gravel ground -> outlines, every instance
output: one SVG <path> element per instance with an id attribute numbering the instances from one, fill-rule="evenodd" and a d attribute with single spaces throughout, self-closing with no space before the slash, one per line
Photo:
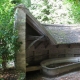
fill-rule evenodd
<path id="1" fill-rule="evenodd" d="M 25 73 L 22 72 L 17 70 L 14 68 L 10 68 L 5 70 L 0 70 L 0 80 L 23 80 L 25 77 Z"/>
<path id="2" fill-rule="evenodd" d="M 49 78 L 43 77 L 43 75 L 39 72 L 41 71 L 30 72 L 26 74 L 26 79 L 29 80 L 80 80 L 80 70 L 76 70 L 78 71 L 69 72 L 62 75 L 58 76 L 54 78 Z"/>

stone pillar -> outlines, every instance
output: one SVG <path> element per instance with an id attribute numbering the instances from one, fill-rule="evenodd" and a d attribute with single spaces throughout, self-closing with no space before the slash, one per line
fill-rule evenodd
<path id="1" fill-rule="evenodd" d="M 20 48 L 20 50 L 16 55 L 16 68 L 25 72 L 26 70 L 26 13 L 19 7 L 17 7 L 15 11 L 15 15 L 13 16 L 15 16 L 15 20 L 14 25 L 16 30 L 17 29 L 18 30 L 19 40 L 20 42 L 21 40 L 22 44 Z"/>

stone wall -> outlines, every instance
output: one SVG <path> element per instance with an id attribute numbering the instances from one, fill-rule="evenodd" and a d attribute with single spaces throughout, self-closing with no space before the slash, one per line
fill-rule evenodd
<path id="1" fill-rule="evenodd" d="M 26 56 L 27 60 L 27 63 L 29 63 L 29 65 L 39 65 L 41 61 L 45 60 L 46 59 L 57 58 L 70 57 L 80 57 L 80 44 L 66 44 L 54 45 L 48 44 L 45 48 L 45 46 L 44 42 L 40 42 L 42 43 L 38 42 L 34 44 L 27 53 L 27 58 Z M 37 44 L 40 43 L 37 47 L 36 48 L 36 44 Z M 30 41 L 27 41 L 27 44 L 29 42 L 30 44 Z"/>

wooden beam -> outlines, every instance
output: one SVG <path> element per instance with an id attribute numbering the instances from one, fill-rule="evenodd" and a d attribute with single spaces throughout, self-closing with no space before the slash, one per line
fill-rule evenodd
<path id="1" fill-rule="evenodd" d="M 30 66 L 32 67 L 27 67 L 26 70 L 26 72 L 39 70 L 41 69 L 41 66 Z"/>
<path id="2" fill-rule="evenodd" d="M 39 38 L 41 36 L 27 36 L 27 40 L 35 40 Z M 48 41 L 50 40 L 46 37 L 42 37 L 44 38 L 40 39 L 40 41 Z"/>

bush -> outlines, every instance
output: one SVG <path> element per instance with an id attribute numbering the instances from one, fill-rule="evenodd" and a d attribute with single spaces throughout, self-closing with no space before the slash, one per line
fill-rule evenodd
<path id="1" fill-rule="evenodd" d="M 15 4 L 12 4 L 10 1 L 10 0 L 5 1 L 7 0 L 0 0 L 0 17 L 1 15 L 0 20 L 0 56 L 2 56 L 2 62 L 5 63 L 6 66 L 6 62 L 9 60 L 15 59 L 14 58 L 16 53 L 19 49 L 20 45 L 20 42 L 18 42 L 18 38 L 17 31 L 15 30 L 13 30 L 13 26 L 14 28 L 13 23 L 14 17 L 13 16 L 14 12 L 13 8 L 14 10 Z"/>

